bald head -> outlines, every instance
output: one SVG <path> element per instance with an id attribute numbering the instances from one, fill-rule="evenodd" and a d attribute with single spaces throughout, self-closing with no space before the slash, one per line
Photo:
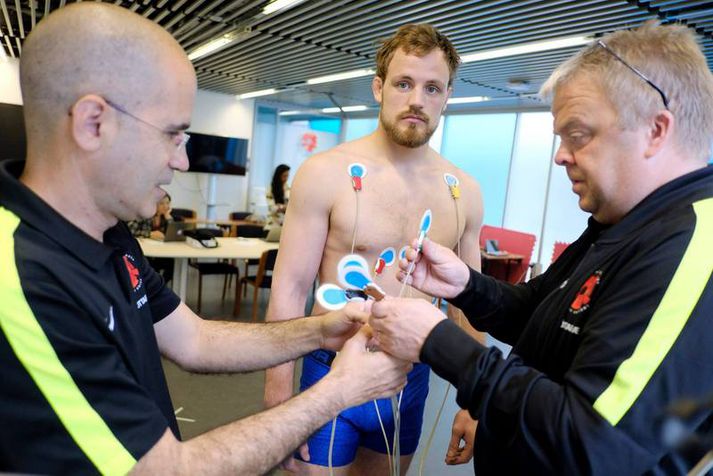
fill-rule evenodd
<path id="1" fill-rule="evenodd" d="M 170 34 L 154 23 L 126 9 L 103 3 L 85 2 L 70 5 L 53 13 L 37 25 L 25 42 L 20 63 L 20 77 L 29 145 L 39 142 L 52 132 L 79 98 L 88 94 L 105 96 L 131 110 L 139 110 L 143 107 L 166 100 L 164 84 L 178 71 L 182 74 L 191 76 L 190 81 L 195 81 L 192 67 L 183 50 Z"/>

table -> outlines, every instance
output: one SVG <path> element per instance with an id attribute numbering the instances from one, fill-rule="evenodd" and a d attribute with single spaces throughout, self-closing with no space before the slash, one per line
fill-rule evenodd
<path id="1" fill-rule="evenodd" d="M 500 254 L 489 254 L 482 250 L 481 251 L 481 269 L 484 274 L 489 274 L 489 269 L 491 264 L 497 262 L 502 262 L 505 266 L 505 280 L 510 281 L 511 265 L 521 263 L 525 259 L 523 255 L 510 253 Z"/>
<path id="2" fill-rule="evenodd" d="M 139 238 L 138 240 L 145 256 L 150 257 L 173 258 L 175 262 L 172 286 L 174 291 L 185 302 L 188 270 L 188 259 L 195 258 L 240 259 L 258 259 L 264 251 L 278 248 L 279 243 L 273 242 L 267 242 L 258 238 L 228 238 L 217 238 L 219 246 L 215 248 L 199 248 L 189 245 L 185 242 L 166 242 L 154 240 L 147 238 Z"/>

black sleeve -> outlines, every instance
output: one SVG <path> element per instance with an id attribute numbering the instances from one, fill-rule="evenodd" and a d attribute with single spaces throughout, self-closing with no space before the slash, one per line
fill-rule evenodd
<path id="1" fill-rule="evenodd" d="M 470 279 L 463 292 L 447 302 L 461 309 L 473 327 L 482 332 L 488 332 L 500 341 L 513 345 L 518 339 L 539 299 L 539 293 L 543 280 L 541 276 L 527 282 L 515 285 L 486 276 L 470 268 Z"/>
<path id="2" fill-rule="evenodd" d="M 700 398 L 713 392 L 713 327 L 709 324 L 713 309 L 713 280 L 710 257 L 681 257 L 681 244 L 668 243 L 649 253 L 638 256 L 616 273 L 604 277 L 581 333 L 581 340 L 574 358 L 562 381 L 555 381 L 514 354 L 503 360 L 497 350 L 484 348 L 449 321 L 440 322 L 428 337 L 421 352 L 421 360 L 457 387 L 457 403 L 479 421 L 476 446 L 492 444 L 512 457 L 520 468 L 530 468 L 531 474 L 620 474 L 624 467 L 629 474 L 640 474 L 655 466 L 668 452 L 660 438 L 660 419 L 665 408 L 682 398 Z M 698 425 L 711 415 L 710 411 L 701 415 Z M 551 358 L 557 359 L 556 349 L 551 349 Z M 482 286 L 493 286 L 487 280 Z"/>
<path id="3" fill-rule="evenodd" d="M 167 286 L 162 276 L 153 269 L 146 257 L 141 254 L 141 258 L 142 262 L 141 267 L 142 278 L 146 284 L 147 295 L 154 324 L 158 322 L 173 312 L 179 305 L 181 301 L 179 297 Z M 139 253 L 141 252 L 139 246 Z"/>

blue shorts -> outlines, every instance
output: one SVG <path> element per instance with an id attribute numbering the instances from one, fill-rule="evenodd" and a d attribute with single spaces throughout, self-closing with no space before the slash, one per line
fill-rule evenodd
<path id="1" fill-rule="evenodd" d="M 374 402 L 370 402 L 345 410 L 337 418 L 332 456 L 332 467 L 346 466 L 354 461 L 358 447 L 362 446 L 383 454 L 387 454 L 384 438 L 377 415 Z M 400 455 L 409 455 L 415 453 L 420 437 L 425 403 L 428 392 L 430 368 L 423 364 L 415 364 L 413 369 L 408 375 L 408 383 L 404 390 L 400 406 Z M 311 386 L 328 373 L 333 353 L 321 349 L 305 356 L 300 384 L 301 391 Z M 328 466 L 328 456 L 332 425 L 331 421 L 316 431 L 308 440 L 310 459 L 309 463 L 322 466 Z M 390 399 L 377 400 L 379 411 L 389 442 L 389 452 L 392 448 L 394 428 L 393 413 Z"/>

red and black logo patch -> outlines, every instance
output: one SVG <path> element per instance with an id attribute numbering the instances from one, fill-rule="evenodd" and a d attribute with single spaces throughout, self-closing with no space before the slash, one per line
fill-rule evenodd
<path id="1" fill-rule="evenodd" d="M 596 271 L 585 281 L 577 293 L 570 306 L 570 312 L 573 314 L 579 314 L 589 308 L 593 293 L 596 287 L 601 282 L 602 271 Z"/>
<path id="2" fill-rule="evenodd" d="M 134 264 L 134 259 L 130 254 L 125 254 L 123 258 L 125 265 L 131 280 L 131 285 L 134 291 L 138 290 L 142 283 L 139 270 Z"/>

